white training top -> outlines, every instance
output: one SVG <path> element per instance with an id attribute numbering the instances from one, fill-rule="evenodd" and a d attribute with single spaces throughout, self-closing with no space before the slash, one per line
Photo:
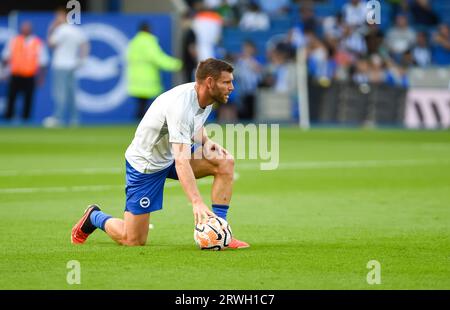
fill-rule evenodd
<path id="1" fill-rule="evenodd" d="M 87 43 L 88 39 L 81 28 L 77 26 L 68 24 L 60 24 L 54 31 L 49 38 L 49 42 L 55 45 L 52 64 L 52 67 L 56 69 L 71 70 L 75 69 L 76 67 L 80 65 L 80 51 L 81 45 Z"/>
<path id="2" fill-rule="evenodd" d="M 174 160 L 171 147 L 171 143 L 191 144 L 195 134 L 202 128 L 212 109 L 212 105 L 207 106 L 205 109 L 200 108 L 194 82 L 178 86 L 162 94 L 156 98 L 149 108 L 138 126 L 133 140 L 125 153 L 125 157 L 131 166 L 138 171 L 142 173 L 151 173 L 159 171 L 171 165 Z"/>

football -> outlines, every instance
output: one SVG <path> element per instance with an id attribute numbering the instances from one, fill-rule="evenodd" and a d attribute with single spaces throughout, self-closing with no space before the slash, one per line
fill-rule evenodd
<path id="1" fill-rule="evenodd" d="M 194 231 L 194 239 L 199 248 L 203 250 L 221 250 L 227 246 L 230 242 L 232 238 L 232 232 L 230 226 L 227 221 L 221 218 L 217 217 L 210 217 L 205 224 L 196 224 Z"/>

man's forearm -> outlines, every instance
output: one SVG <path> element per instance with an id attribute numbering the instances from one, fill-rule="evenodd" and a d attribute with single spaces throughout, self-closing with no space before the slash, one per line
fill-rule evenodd
<path id="1" fill-rule="evenodd" d="M 182 186 L 185 193 L 192 204 L 202 202 L 202 199 L 196 183 L 195 176 L 190 165 L 189 160 L 181 159 L 176 161 L 175 165 L 179 180 Z"/>

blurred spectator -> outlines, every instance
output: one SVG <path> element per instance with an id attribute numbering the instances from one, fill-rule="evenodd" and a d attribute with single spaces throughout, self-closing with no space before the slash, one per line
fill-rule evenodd
<path id="1" fill-rule="evenodd" d="M 412 51 L 413 51 L 412 49 L 407 51 L 403 54 L 400 64 L 401 65 L 407 69 L 408 68 L 415 66 L 414 57 Z"/>
<path id="2" fill-rule="evenodd" d="M 407 75 L 407 69 L 406 67 L 402 65 L 398 65 L 391 61 L 392 60 L 387 59 L 386 61 L 387 65 L 387 70 L 386 81 L 387 85 L 388 85 L 405 88 L 409 87 L 409 83 Z"/>
<path id="3" fill-rule="evenodd" d="M 409 8 L 408 5 L 408 0 L 387 0 L 387 1 L 391 6 L 390 18 L 391 20 L 395 20 L 395 17 L 400 14 L 407 14 Z"/>
<path id="4" fill-rule="evenodd" d="M 366 42 L 364 38 L 360 32 L 352 30 L 351 26 L 345 25 L 343 29 L 343 36 L 341 42 L 341 47 L 346 50 L 352 54 L 356 57 L 362 56 L 366 54 L 367 50 Z"/>
<path id="5" fill-rule="evenodd" d="M 255 59 L 256 48 L 253 42 L 249 41 L 245 41 L 242 47 L 242 51 L 235 64 L 235 75 L 238 87 L 239 87 L 240 106 L 239 113 L 239 118 L 248 120 L 254 118 L 255 94 L 261 77 L 262 65 Z"/>
<path id="6" fill-rule="evenodd" d="M 207 9 L 210 10 L 216 11 L 220 11 L 221 8 L 226 7 L 233 9 L 237 6 L 241 0 L 195 0 L 198 2 L 202 2 L 202 7 Z"/>
<path id="7" fill-rule="evenodd" d="M 369 55 L 379 53 L 383 43 L 384 35 L 383 33 L 377 24 L 371 24 L 367 26 L 367 31 L 365 35 L 365 39 L 367 47 L 367 51 Z"/>
<path id="8" fill-rule="evenodd" d="M 308 72 L 309 76 L 318 81 L 326 79 L 328 80 L 332 77 L 329 71 L 328 62 L 328 52 L 325 46 L 313 32 L 306 33 L 308 39 L 307 54 Z"/>
<path id="9" fill-rule="evenodd" d="M 290 45 L 293 49 L 295 49 L 303 47 L 307 44 L 306 38 L 304 33 L 302 27 L 300 27 L 298 23 L 289 30 L 288 34 L 284 37 L 283 41 L 284 41 Z M 269 40 L 273 40 L 275 36 Z"/>
<path id="10" fill-rule="evenodd" d="M 323 29 L 323 33 L 324 43 L 328 51 L 329 57 L 329 62 L 335 67 L 333 71 L 332 77 L 335 77 L 337 71 L 341 71 L 341 67 L 338 66 L 338 57 L 341 51 L 339 47 L 340 43 L 339 44 L 340 40 L 343 35 L 343 24 L 342 15 L 339 11 L 335 16 L 329 16 L 324 19 L 322 25 Z"/>
<path id="11" fill-rule="evenodd" d="M 330 86 L 331 80 L 334 76 L 335 72 L 335 63 L 331 57 L 335 49 L 334 47 L 326 47 L 324 43 L 318 38 L 314 32 L 311 31 L 306 33 L 308 45 L 307 46 L 307 61 L 308 83 L 309 110 L 310 118 L 312 122 L 318 121 L 320 112 L 324 89 Z"/>
<path id="12" fill-rule="evenodd" d="M 411 6 L 411 16 L 412 14 L 414 24 L 418 25 L 427 26 L 434 26 L 439 23 L 439 19 L 436 13 L 432 9 L 430 5 L 428 0 L 413 0 Z"/>
<path id="13" fill-rule="evenodd" d="M 307 2 L 298 11 L 298 15 L 296 19 L 288 33 L 287 40 L 294 48 L 298 48 L 303 47 L 307 44 L 307 39 L 305 34 L 311 32 L 315 34 L 319 31 L 319 23 L 316 19 L 311 3 Z"/>
<path id="14" fill-rule="evenodd" d="M 369 81 L 372 83 L 384 83 L 386 79 L 386 76 L 384 68 L 384 63 L 382 58 L 377 54 L 374 54 L 370 56 L 369 67 Z"/>
<path id="15" fill-rule="evenodd" d="M 352 80 L 357 84 L 365 84 L 369 83 L 369 76 L 370 70 L 369 64 L 367 60 L 363 58 L 358 60 L 357 61 L 355 65 L 355 71 L 352 76 Z"/>
<path id="16" fill-rule="evenodd" d="M 283 42 L 279 42 L 274 49 L 269 51 L 269 63 L 265 68 L 261 85 L 263 87 L 270 87 L 277 92 L 290 93 L 290 94 L 294 92 L 296 88 L 296 70 L 294 60 L 292 56 L 291 47 L 288 43 Z"/>
<path id="17" fill-rule="evenodd" d="M 333 40 L 338 40 L 342 37 L 343 33 L 343 17 L 341 12 L 339 12 L 334 16 L 328 16 L 324 18 L 322 26 L 323 28 L 323 34 L 326 41 Z"/>
<path id="18" fill-rule="evenodd" d="M 372 83 L 382 83 L 386 82 L 386 72 L 384 66 L 384 61 L 379 54 L 374 54 L 370 56 L 370 62 L 369 64 L 370 68 L 369 77 L 369 81 Z"/>
<path id="19" fill-rule="evenodd" d="M 198 10 L 198 6 L 202 6 L 203 8 L 203 1 L 201 0 L 184 0 L 184 1 L 187 5 L 190 8 L 188 9 L 190 13 L 194 12 Z"/>
<path id="20" fill-rule="evenodd" d="M 317 33 L 318 29 L 319 23 L 316 18 L 312 5 L 313 4 L 305 4 L 300 8 L 299 13 L 300 21 L 302 28 L 304 32 L 312 32 Z"/>
<path id="21" fill-rule="evenodd" d="M 335 61 L 337 67 L 336 68 L 335 78 L 340 81 L 344 81 L 348 80 L 349 76 L 349 69 L 352 65 L 355 60 L 354 56 L 343 48 L 341 47 L 343 46 L 338 46 L 335 51 L 334 56 L 334 63 Z"/>
<path id="22" fill-rule="evenodd" d="M 195 16 L 193 22 L 193 29 L 196 36 L 197 42 L 197 57 L 199 62 L 208 58 L 216 57 L 216 53 L 215 50 L 219 41 L 221 37 L 223 21 L 221 17 L 218 13 L 205 9 L 201 9 Z"/>
<path id="23" fill-rule="evenodd" d="M 198 55 L 197 56 L 196 36 L 192 28 L 192 19 L 189 13 L 186 13 L 183 17 L 181 22 L 181 26 L 183 30 L 182 47 L 182 52 L 183 70 L 184 80 L 186 83 L 189 82 L 194 81 L 194 73 L 198 63 L 197 61 Z"/>
<path id="24" fill-rule="evenodd" d="M 222 0 L 220 5 L 215 9 L 219 14 L 222 18 L 224 25 L 231 26 L 232 26 L 236 25 L 239 19 L 239 11 L 237 7 L 238 1 L 239 0 Z"/>
<path id="25" fill-rule="evenodd" d="M 449 25 L 443 24 L 438 27 L 438 31 L 434 34 L 433 39 L 433 51 L 432 58 L 434 63 L 438 65 L 450 65 L 450 34 Z"/>
<path id="26" fill-rule="evenodd" d="M 66 108 L 69 112 L 71 125 L 75 126 L 79 123 L 75 97 L 76 87 L 76 82 L 75 71 L 83 64 L 89 53 L 89 44 L 86 36 L 79 26 L 68 24 L 66 21 L 66 13 L 65 9 L 61 9 L 56 12 L 56 16 L 49 29 L 48 34 L 48 42 L 50 47 L 54 49 L 52 64 L 52 95 L 55 106 L 53 115 L 44 119 L 44 126 L 49 127 L 54 127 L 63 125 Z"/>
<path id="27" fill-rule="evenodd" d="M 23 93 L 24 97 L 24 104 L 22 112 L 22 119 L 26 121 L 30 118 L 34 91 L 36 85 L 42 85 L 44 81 L 45 71 L 48 61 L 48 53 L 41 39 L 32 34 L 32 26 L 31 22 L 26 21 L 21 24 L 20 34 L 12 38 L 4 48 L 2 54 L 2 65 L 9 64 L 11 74 L 8 87 L 8 101 L 5 116 L 6 120 L 11 120 L 14 116 L 16 98 L 18 94 Z"/>
<path id="28" fill-rule="evenodd" d="M 264 31 L 269 29 L 270 25 L 270 21 L 269 17 L 266 13 L 261 11 L 259 7 L 256 3 L 251 3 L 248 10 L 243 15 L 239 23 L 239 27 L 244 31 Z"/>
<path id="29" fill-rule="evenodd" d="M 409 27 L 407 17 L 404 15 L 397 15 L 395 26 L 389 29 L 386 36 L 386 44 L 389 51 L 396 61 L 399 61 L 404 53 L 413 47 L 415 41 L 416 35 L 414 30 Z"/>
<path id="30" fill-rule="evenodd" d="M 289 10 L 290 4 L 290 0 L 252 0 L 257 3 L 262 10 L 263 11 L 271 16 L 283 15 L 287 13 Z"/>
<path id="31" fill-rule="evenodd" d="M 127 51 L 128 72 L 128 91 L 131 97 L 136 98 L 138 106 L 136 116 L 138 120 L 143 117 L 147 109 L 148 101 L 155 98 L 162 93 L 163 89 L 160 76 L 160 69 L 170 71 L 177 71 L 181 69 L 182 65 L 181 61 L 166 54 L 159 45 L 157 37 L 150 33 L 150 26 L 146 23 L 142 23 L 137 34 L 133 37 L 129 43 Z"/>
<path id="32" fill-rule="evenodd" d="M 298 15 L 296 19 L 288 33 L 286 42 L 288 42 L 295 48 L 303 47 L 307 44 L 307 40 L 305 34 L 309 32 L 317 33 L 319 24 L 314 14 L 311 4 L 308 3 L 301 7 L 298 11 Z"/>
<path id="33" fill-rule="evenodd" d="M 357 0 L 350 0 L 350 2 L 345 4 L 343 7 L 343 11 L 344 21 L 348 26 L 357 27 L 364 25 L 366 23 L 367 11 L 366 5 L 365 1 Z"/>
<path id="34" fill-rule="evenodd" d="M 217 10 L 221 5 L 222 4 L 222 0 L 203 0 L 204 6 L 205 8 L 213 10 Z"/>
<path id="35" fill-rule="evenodd" d="M 421 67 L 423 67 L 427 66 L 431 64 L 431 51 L 428 42 L 427 34 L 424 32 L 418 32 L 417 35 L 416 40 L 416 44 L 412 51 L 413 60 L 415 64 Z"/>

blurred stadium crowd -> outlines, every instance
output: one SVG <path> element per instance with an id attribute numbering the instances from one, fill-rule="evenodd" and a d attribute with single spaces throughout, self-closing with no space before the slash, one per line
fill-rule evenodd
<path id="1" fill-rule="evenodd" d="M 333 81 L 351 81 L 357 84 L 376 83 L 406 88 L 409 86 L 407 71 L 410 67 L 450 66 L 450 34 L 448 22 L 450 7 L 443 1 L 434 1 L 422 0 L 393 0 L 381 1 L 381 23 L 367 24 L 367 14 L 366 1 L 357 0 L 304 1 L 296 0 L 186 0 L 191 11 L 184 17 L 191 20 L 192 30 L 186 33 L 184 49 L 184 63 L 194 63 L 195 57 L 190 46 L 196 36 L 200 59 L 215 53 L 234 63 L 236 67 L 237 91 L 239 95 L 239 118 L 252 118 L 254 97 L 257 88 L 268 87 L 280 92 L 295 92 L 295 57 L 297 48 L 305 47 L 307 51 L 307 65 L 309 78 L 325 88 Z"/>
<path id="2" fill-rule="evenodd" d="M 79 124 L 80 88 L 92 93 L 91 97 L 84 96 L 84 123 L 90 114 L 94 123 L 102 119 L 124 122 L 141 118 L 148 106 L 157 95 L 172 86 L 163 71 L 177 72 L 175 83 L 194 81 L 195 68 L 200 61 L 212 56 L 232 62 L 235 68 L 235 90 L 230 98 L 230 104 L 220 107 L 215 115 L 222 122 L 249 121 L 281 121 L 294 122 L 299 119 L 300 84 L 307 84 L 310 118 L 314 122 L 345 123 L 373 118 L 383 122 L 402 125 L 407 114 L 412 127 L 450 126 L 446 102 L 450 85 L 450 2 L 443 0 L 384 0 L 380 1 L 344 0 L 170 0 L 162 16 L 149 14 L 154 6 L 163 2 L 140 2 L 139 17 L 124 8 L 129 2 L 117 0 L 103 0 L 113 7 L 94 17 L 95 24 L 70 25 L 64 22 L 64 16 L 56 17 L 50 25 L 34 25 L 47 28 L 38 35 L 26 18 L 42 18 L 29 7 L 22 8 L 26 17 L 12 27 L 0 29 L 0 37 L 5 43 L 1 51 L 2 63 L 0 70 L 0 111 L 6 120 L 14 119 L 14 103 L 19 93 L 23 93 L 25 100 L 22 116 L 25 121 L 33 117 L 31 106 L 34 90 L 51 80 L 51 91 L 41 92 L 39 113 L 34 119 L 50 126 L 64 123 L 63 115 L 69 111 L 72 125 Z M 127 34 L 113 55 L 98 44 L 100 37 L 94 33 L 104 31 Z M 369 2 L 380 3 L 379 23 L 368 23 L 368 6 Z M 296 78 L 300 71 L 299 51 L 305 51 L 307 79 Z M 103 97 L 95 93 L 115 83 L 115 87 Z M 8 35 L 13 28 L 17 45 L 10 44 Z M 8 11 L 8 23 L 15 20 L 11 5 Z M 80 0 L 84 6 L 93 6 L 96 1 Z M 124 80 L 122 66 L 127 72 L 126 87 L 119 82 Z M 172 16 L 176 29 L 167 29 Z M 425 86 L 416 84 L 413 77 L 419 77 Z M 132 118 L 129 106 L 138 107 Z M 405 108 L 409 95 L 414 103 Z M 76 80 L 83 80 L 83 87 L 78 88 Z M 47 14 L 51 11 L 49 3 L 45 10 Z M 414 92 L 418 87 L 424 87 L 421 92 Z M 134 102 L 125 109 L 125 102 Z M 106 107 L 102 110 L 97 106 L 101 103 Z M 50 108 L 54 113 L 48 118 Z M 384 111 L 384 117 L 376 111 Z M 92 34 L 85 33 L 88 27 Z M 8 66 L 12 74 L 8 77 Z"/>

